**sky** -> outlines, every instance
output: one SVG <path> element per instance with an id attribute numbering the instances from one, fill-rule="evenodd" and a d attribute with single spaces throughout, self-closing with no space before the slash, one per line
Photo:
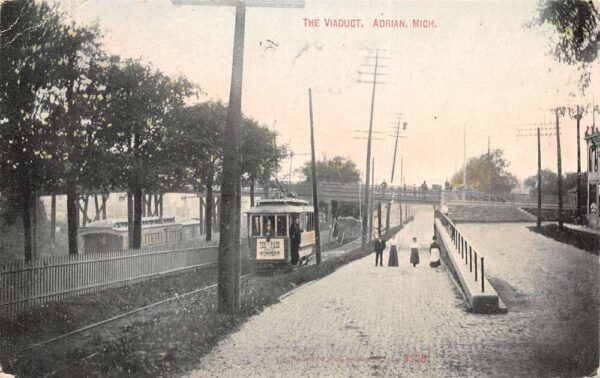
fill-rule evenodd
<path id="1" fill-rule="evenodd" d="M 312 89 L 317 158 L 340 156 L 353 160 L 364 175 L 366 164 L 366 131 L 369 126 L 372 85 L 358 81 L 373 79 L 357 71 L 371 71 L 373 49 L 382 49 L 381 84 L 376 86 L 373 121 L 374 136 L 381 138 L 373 141 L 373 154 L 375 161 L 375 182 L 390 181 L 394 151 L 394 130 L 399 112 L 407 127 L 397 157 L 394 184 L 399 184 L 401 156 L 406 184 L 434 183 L 441 184 L 463 165 L 463 134 L 466 134 L 466 158 L 486 153 L 489 140 L 492 149 L 501 148 L 510 163 L 508 170 L 522 179 L 537 173 L 536 137 L 517 137 L 517 128 L 530 128 L 532 123 L 550 123 L 542 127 L 554 127 L 555 118 L 552 109 L 559 106 L 600 102 L 600 71 L 598 62 L 593 68 L 592 83 L 583 96 L 578 89 L 579 72 L 573 67 L 559 64 L 548 54 L 553 33 L 548 27 L 526 27 L 536 14 L 538 1 L 416 1 L 306 0 L 304 8 L 248 8 L 246 18 L 242 112 L 278 133 L 278 144 L 287 144 L 296 155 L 290 164 L 294 171 L 310 158 L 308 87 Z M 170 75 L 182 74 L 201 87 L 202 95 L 196 101 L 219 100 L 227 103 L 230 87 L 235 9 L 231 7 L 195 6 L 175 6 L 167 0 L 60 0 L 69 18 L 81 24 L 98 23 L 104 35 L 103 42 L 107 51 L 128 58 L 139 58 Z M 576 129 L 574 120 L 567 116 L 560 119 L 563 172 L 576 172 Z M 556 137 L 548 136 L 542 138 L 542 166 L 556 171 Z M 326 27 L 325 19 L 360 19 L 362 27 Z M 375 28 L 372 23 L 376 20 L 405 20 L 407 28 Z M 413 28 L 412 19 L 433 21 L 435 28 Z M 290 163 L 287 159 L 278 178 L 288 180 Z M 592 122 L 590 113 L 582 119 L 582 142 L 584 129 Z M 320 27 L 307 26 L 306 19 L 318 19 Z M 293 172 L 292 179 L 301 177 Z"/>

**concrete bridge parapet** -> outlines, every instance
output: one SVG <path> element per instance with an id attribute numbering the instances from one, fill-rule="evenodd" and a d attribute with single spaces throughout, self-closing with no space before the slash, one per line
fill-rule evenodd
<path id="1" fill-rule="evenodd" d="M 496 291 L 486 278 L 483 263 L 484 259 L 473 250 L 468 243 L 458 232 L 453 224 L 443 215 L 439 214 L 435 219 L 434 230 L 440 245 L 442 259 L 453 275 L 458 282 L 466 298 L 470 311 L 474 313 L 505 313 L 508 311 L 506 306 L 499 297 Z"/>

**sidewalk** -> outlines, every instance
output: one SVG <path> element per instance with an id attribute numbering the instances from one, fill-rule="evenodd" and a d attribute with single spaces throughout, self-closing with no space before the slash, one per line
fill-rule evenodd
<path id="1" fill-rule="evenodd" d="M 417 213 L 414 221 L 401 230 L 394 241 L 398 244 L 400 267 L 375 267 L 374 253 L 343 267 L 323 279 L 302 287 L 250 320 L 238 331 L 220 342 L 199 364 L 191 377 L 354 377 L 377 376 L 428 377 L 503 377 L 572 376 L 577 369 L 573 364 L 572 355 L 583 351 L 572 349 L 575 344 L 567 342 L 574 323 L 587 322 L 578 312 L 557 313 L 558 320 L 548 323 L 549 313 L 565 306 L 563 302 L 551 300 L 557 295 L 541 298 L 537 295 L 549 278 L 532 272 L 514 277 L 505 272 L 505 279 L 518 288 L 532 288 L 533 292 L 524 291 L 510 300 L 514 310 L 504 315 L 478 315 L 465 312 L 462 295 L 443 266 L 435 269 L 428 267 L 428 247 L 432 235 L 433 215 L 431 211 Z M 414 268 L 409 263 L 409 242 L 416 235 L 421 244 L 421 264 Z M 535 243 L 543 244 L 546 251 L 560 248 L 560 244 L 532 233 Z M 565 268 L 552 258 L 547 273 L 556 276 Z M 525 229 L 519 235 L 492 240 L 498 245 L 501 239 L 510 242 L 523 239 L 529 230 Z M 571 291 L 558 286 L 558 293 L 573 297 Z M 503 264 L 508 266 L 515 262 L 515 256 L 509 256 Z M 585 324 L 592 336 L 598 334 L 598 329 Z M 387 265 L 388 254 L 386 249 L 383 262 Z M 497 227 L 490 225 L 490 232 Z"/>
<path id="2" fill-rule="evenodd" d="M 250 320 L 242 329 L 221 342 L 200 364 L 200 369 L 192 373 L 192 377 L 219 376 L 223 377 L 244 376 L 336 376 L 407 375 L 426 376 L 434 370 L 444 375 L 445 360 L 453 355 L 446 350 L 446 343 L 438 338 L 438 331 L 444 328 L 448 318 L 463 317 L 462 300 L 443 268 L 432 269 L 428 265 L 428 247 L 432 234 L 433 215 L 429 212 L 417 214 L 416 219 L 399 233 L 395 239 L 398 244 L 400 267 L 375 267 L 373 254 L 339 269 L 333 274 L 294 293 Z M 410 265 L 408 247 L 413 235 L 418 237 L 422 245 L 421 264 L 415 268 Z M 384 264 L 387 265 L 389 246 L 395 242 L 390 240 L 384 254 Z M 454 344 L 456 335 L 447 335 Z"/>

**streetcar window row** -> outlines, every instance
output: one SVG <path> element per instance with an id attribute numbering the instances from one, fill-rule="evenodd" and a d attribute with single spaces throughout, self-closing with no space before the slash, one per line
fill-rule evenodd
<path id="1" fill-rule="evenodd" d="M 251 236 L 288 236 L 290 224 L 290 215 L 251 215 Z M 304 231 L 314 231 L 314 213 L 303 213 L 299 215 L 299 221 L 300 228 Z M 292 223 L 298 216 L 298 215 L 291 215 Z"/>

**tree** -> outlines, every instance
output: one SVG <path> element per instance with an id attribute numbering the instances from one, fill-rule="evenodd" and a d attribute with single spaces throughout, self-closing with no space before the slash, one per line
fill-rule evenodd
<path id="1" fill-rule="evenodd" d="M 78 228 L 79 196 L 83 190 L 106 189 L 110 186 L 110 162 L 107 152 L 111 146 L 107 144 L 113 129 L 105 120 L 106 73 L 107 59 L 98 42 L 98 30 L 71 25 L 62 27 L 63 32 L 55 42 L 57 50 L 61 52 L 61 63 L 56 67 L 54 73 L 58 78 L 58 85 L 47 92 L 45 97 L 51 122 L 57 132 L 52 145 L 57 166 L 56 170 L 60 172 L 60 181 L 50 188 L 53 192 L 59 187 L 67 193 L 67 219 L 69 254 L 78 254 L 77 238 Z M 87 220 L 83 218 L 84 226 Z"/>
<path id="2" fill-rule="evenodd" d="M 557 184 L 557 174 L 554 172 L 544 168 L 541 172 L 541 176 L 542 194 L 557 195 L 558 191 Z M 529 189 L 529 194 L 537 196 L 538 190 L 538 174 L 527 177 L 524 182 L 525 186 Z"/>
<path id="3" fill-rule="evenodd" d="M 190 185 L 199 191 L 206 190 L 206 214 L 205 218 L 206 240 L 210 241 L 212 237 L 213 186 L 218 179 L 222 168 L 222 147 L 224 142 L 223 133 L 227 108 L 220 102 L 207 102 L 180 109 L 176 114 L 174 126 L 171 131 L 173 135 L 172 139 L 173 145 L 171 149 L 174 153 L 172 157 L 173 161 L 178 162 L 179 168 L 179 174 L 183 183 Z"/>
<path id="4" fill-rule="evenodd" d="M 331 159 L 324 158 L 321 160 L 316 162 L 316 171 L 318 180 L 339 183 L 358 183 L 360 179 L 360 174 L 355 163 L 340 156 L 336 156 Z M 311 182 L 311 166 L 309 161 L 300 169 L 305 178 L 305 182 Z"/>
<path id="5" fill-rule="evenodd" d="M 556 195 L 558 194 L 557 181 L 557 174 L 554 172 L 547 169 L 541 170 L 542 194 Z M 575 172 L 565 173 L 564 177 L 563 194 L 567 194 L 568 190 L 576 188 L 577 178 L 577 173 Z M 529 194 L 537 196 L 538 179 L 537 174 L 526 178 L 524 182 L 525 186 L 529 189 Z M 582 198 L 587 198 L 587 190 L 586 185 L 583 185 L 582 189 Z M 587 182 L 586 174 L 585 171 L 582 175 L 582 182 Z"/>
<path id="6" fill-rule="evenodd" d="M 60 39 L 64 31 L 57 13 L 45 3 L 32 0 L 1 2 L 0 4 L 0 88 L 0 169 L 2 180 L 2 190 L 11 193 L 17 193 L 23 222 L 24 236 L 24 256 L 27 261 L 32 259 L 32 198 L 35 191 L 41 189 L 42 184 L 52 178 L 53 174 L 51 162 L 53 157 L 48 148 L 54 140 L 55 133 L 48 121 L 48 114 L 45 110 L 44 94 L 60 84 L 55 69 L 61 64 L 62 52 L 55 42 Z"/>
<path id="7" fill-rule="evenodd" d="M 467 163 L 467 186 L 473 189 L 481 191 L 490 192 L 508 193 L 517 186 L 517 178 L 506 170 L 510 164 L 504 157 L 502 150 L 498 149 L 489 154 L 485 153 L 478 157 L 471 158 Z M 459 172 L 455 173 L 451 180 L 453 186 L 457 187 L 463 184 L 464 166 Z"/>
<path id="8" fill-rule="evenodd" d="M 242 122 L 242 164 L 241 168 L 242 174 L 246 179 L 250 186 L 250 196 L 251 206 L 254 206 L 254 191 L 256 182 L 267 184 L 270 182 L 271 178 L 279 169 L 281 160 L 287 156 L 287 146 L 277 146 L 275 140 L 277 134 L 265 127 L 261 126 L 253 119 L 245 118 Z"/>
<path id="9" fill-rule="evenodd" d="M 133 203 L 133 220 L 130 233 L 130 248 L 141 248 L 142 189 L 155 190 L 169 158 L 169 151 L 165 151 L 166 140 L 169 134 L 168 127 L 173 125 L 175 111 L 183 106 L 184 99 L 192 93 L 193 87 L 187 80 L 182 77 L 171 79 L 160 72 L 135 60 L 121 61 L 118 57 L 113 57 L 107 73 L 106 116 L 107 125 L 115 128 L 111 151 L 115 162 L 120 168 L 119 180 L 125 184 L 129 190 L 128 204 Z"/>
<path id="10" fill-rule="evenodd" d="M 591 79 L 590 65 L 597 59 L 600 46 L 600 16 L 592 1 L 572 0 L 545 0 L 540 2 L 536 24 L 541 25 L 548 24 L 553 26 L 559 40 L 553 41 L 552 53 L 558 62 L 576 66 L 581 73 L 580 86 L 582 90 L 588 87 Z"/>

